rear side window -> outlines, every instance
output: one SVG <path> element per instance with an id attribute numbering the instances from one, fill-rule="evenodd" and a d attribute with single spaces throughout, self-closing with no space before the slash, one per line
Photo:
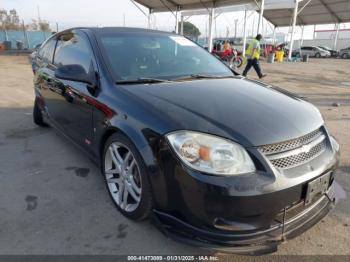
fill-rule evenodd
<path id="1" fill-rule="evenodd" d="M 48 63 L 52 63 L 53 56 L 56 44 L 56 38 L 53 38 L 49 40 L 40 48 L 39 53 L 39 55 L 44 61 Z"/>
<path id="2" fill-rule="evenodd" d="M 81 65 L 85 70 L 88 73 L 92 64 L 92 59 L 93 55 L 87 37 L 81 34 L 73 33 L 66 33 L 68 34 L 61 35 L 58 40 L 54 60 L 54 64 L 57 66 L 76 64 Z"/>

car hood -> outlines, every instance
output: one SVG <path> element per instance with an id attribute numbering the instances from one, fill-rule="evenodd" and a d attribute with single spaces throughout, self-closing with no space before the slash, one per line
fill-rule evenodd
<path id="1" fill-rule="evenodd" d="M 193 130 L 218 135 L 238 142 L 246 146 L 255 146 L 280 142 L 299 137 L 319 128 L 323 123 L 322 117 L 318 110 L 311 104 L 285 91 L 257 82 L 245 79 L 226 78 L 228 79 L 211 79 L 153 84 L 124 86 L 126 90 L 141 100 L 149 111 L 149 117 L 156 119 L 163 128 L 157 132 L 165 133 L 177 130 Z"/>

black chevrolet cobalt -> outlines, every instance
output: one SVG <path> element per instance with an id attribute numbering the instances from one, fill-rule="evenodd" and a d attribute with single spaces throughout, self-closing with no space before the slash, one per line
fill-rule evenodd
<path id="1" fill-rule="evenodd" d="M 237 253 L 259 254 L 276 251 L 278 244 L 302 233 L 322 219 L 334 205 L 335 197 L 333 184 L 340 146 L 328 132 L 321 114 L 314 106 L 297 96 L 276 87 L 245 78 L 233 71 L 205 50 L 186 38 L 171 33 L 131 28 L 75 28 L 55 34 L 41 46 L 34 61 L 35 87 L 34 122 L 40 126 L 53 126 L 82 148 L 101 168 L 108 192 L 117 209 L 128 218 L 139 220 L 151 217 L 164 232 L 177 240 L 202 247 Z"/>

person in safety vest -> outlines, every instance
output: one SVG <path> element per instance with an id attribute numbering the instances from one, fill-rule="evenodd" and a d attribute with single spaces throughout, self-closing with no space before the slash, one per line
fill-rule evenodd
<path id="1" fill-rule="evenodd" d="M 252 68 L 250 67 L 254 67 L 255 70 L 260 79 L 266 76 L 266 74 L 262 74 L 259 62 L 261 48 L 260 47 L 260 40 L 262 39 L 262 35 L 260 34 L 258 34 L 255 39 L 254 39 L 250 42 L 248 47 L 246 51 L 247 63 L 245 70 L 243 72 L 243 76 L 246 76 L 249 71 Z"/>

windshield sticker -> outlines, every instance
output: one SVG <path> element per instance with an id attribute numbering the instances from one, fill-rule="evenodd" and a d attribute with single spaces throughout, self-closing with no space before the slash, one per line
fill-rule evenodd
<path id="1" fill-rule="evenodd" d="M 195 44 L 191 41 L 184 37 L 174 36 L 170 36 L 170 38 L 176 42 L 178 44 L 182 46 L 195 46 Z"/>

